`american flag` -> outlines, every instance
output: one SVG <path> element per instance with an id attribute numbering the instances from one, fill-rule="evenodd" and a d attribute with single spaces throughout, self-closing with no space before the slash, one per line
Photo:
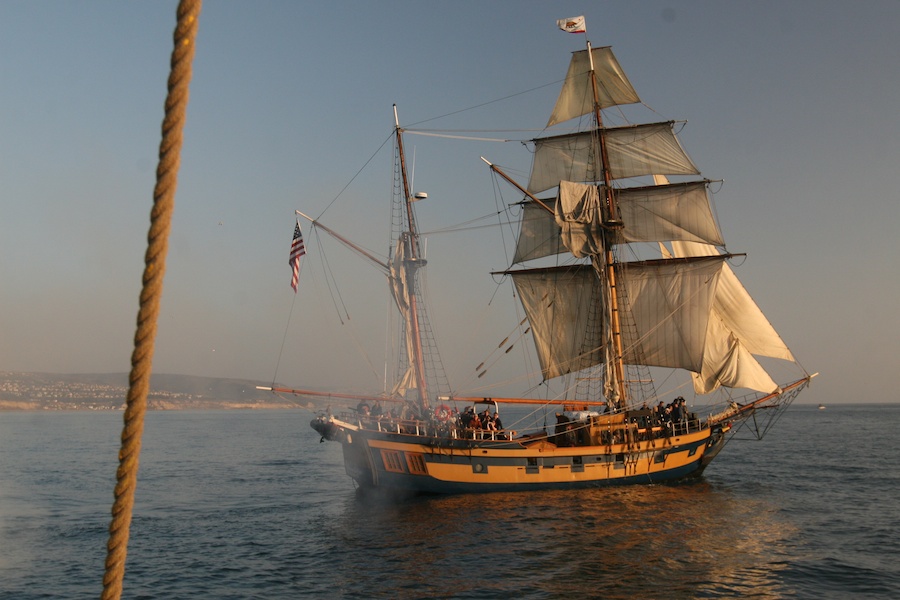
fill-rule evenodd
<path id="1" fill-rule="evenodd" d="M 291 285 L 296 294 L 298 289 L 298 285 L 300 258 L 306 253 L 298 219 L 295 226 L 289 258 L 289 264 L 292 268 L 292 274 Z"/>

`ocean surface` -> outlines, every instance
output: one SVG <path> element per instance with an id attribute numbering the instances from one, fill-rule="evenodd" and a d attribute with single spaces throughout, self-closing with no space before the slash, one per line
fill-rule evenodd
<path id="1" fill-rule="evenodd" d="M 123 595 L 124 599 L 424 598 L 840 598 L 900 598 L 900 405 L 842 405 L 820 410 L 811 405 L 790 408 L 763 441 L 732 440 L 700 479 L 692 483 L 575 491 L 416 498 L 394 503 L 359 496 L 343 470 L 339 444 L 323 443 L 308 426 L 311 414 L 301 410 L 269 411 L 152 412 L 147 415 Z M 101 591 L 122 413 L 0 413 L 0 599 L 98 598 Z"/>

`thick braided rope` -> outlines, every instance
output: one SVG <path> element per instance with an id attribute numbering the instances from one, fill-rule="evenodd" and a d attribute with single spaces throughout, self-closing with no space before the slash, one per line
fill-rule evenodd
<path id="1" fill-rule="evenodd" d="M 169 235 L 179 168 L 183 126 L 185 122 L 199 14 L 202 6 L 201 0 L 181 0 L 177 10 L 177 24 L 173 35 L 174 43 L 159 153 L 159 160 L 143 278 L 126 406 L 112 510 L 101 599 L 117 599 L 121 597 L 130 528 L 139 461 L 144 418 L 149 390 L 157 320 L 162 292 Z"/>

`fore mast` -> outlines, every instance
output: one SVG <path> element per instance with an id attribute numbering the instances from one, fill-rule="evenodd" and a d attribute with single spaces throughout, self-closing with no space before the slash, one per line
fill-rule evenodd
<path id="1" fill-rule="evenodd" d="M 600 317 L 604 334 L 602 348 L 605 373 L 603 395 L 608 405 L 620 409 L 627 405 L 628 397 L 625 375 L 621 313 L 622 295 L 617 286 L 617 273 L 618 265 L 612 248 L 625 224 L 620 220 L 616 197 L 611 184 L 612 178 L 607 150 L 601 110 L 604 106 L 599 93 L 599 86 L 590 42 L 587 42 L 587 55 L 589 59 L 588 81 L 592 91 L 591 109 L 580 114 L 592 114 L 595 126 L 591 131 L 591 157 L 585 161 L 587 167 L 584 180 L 603 184 L 603 197 L 601 201 L 601 252 L 590 255 L 591 263 L 600 283 L 602 298 L 600 303 L 603 313 Z M 537 197 L 488 160 L 481 157 L 490 169 L 527 196 L 538 206 L 552 215 L 556 212 L 553 207 Z M 570 113 L 557 120 L 555 112 L 547 127 L 576 116 Z M 591 172 L 596 170 L 596 154 L 599 154 L 599 166 L 601 173 Z"/>
<path id="2" fill-rule="evenodd" d="M 592 256 L 591 261 L 600 278 L 604 293 L 609 296 L 604 304 L 608 309 L 605 317 L 608 322 L 605 393 L 607 400 L 613 407 L 621 408 L 627 405 L 627 397 L 623 359 L 624 355 L 620 314 L 620 300 L 616 282 L 617 263 L 613 251 L 613 241 L 617 233 L 624 225 L 619 218 L 615 194 L 611 185 L 612 181 L 607 150 L 596 74 L 594 66 L 591 44 L 587 40 L 586 47 L 590 66 L 589 75 L 593 99 L 593 115 L 596 123 L 597 141 L 596 146 L 600 153 L 604 189 L 603 208 L 603 241 L 604 253 L 602 261 L 599 255 Z"/>

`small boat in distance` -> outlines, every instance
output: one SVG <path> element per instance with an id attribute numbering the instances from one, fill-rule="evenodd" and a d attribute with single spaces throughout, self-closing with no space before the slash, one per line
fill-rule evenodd
<path id="1" fill-rule="evenodd" d="M 509 211 L 521 220 L 511 267 L 492 275 L 511 279 L 525 316 L 516 335 L 532 339 L 542 381 L 566 380 L 567 397 L 491 397 L 456 393 L 442 378 L 420 284 L 424 260 L 404 151 L 404 132 L 394 106 L 395 160 L 395 232 L 388 260 L 382 260 L 305 214 L 313 226 L 338 239 L 384 272 L 403 325 L 399 347 L 403 365 L 389 394 L 371 396 L 274 387 L 272 391 L 346 402 L 345 410 L 324 410 L 310 423 L 321 439 L 342 444 L 345 471 L 362 488 L 434 494 L 579 488 L 610 485 L 660 483 L 701 474 L 736 431 L 750 431 L 759 439 L 811 380 L 731 270 L 725 244 L 710 201 L 710 180 L 697 178 L 700 172 L 678 142 L 674 121 L 608 127 L 604 120 L 605 110 L 641 101 L 609 47 L 588 48 L 573 53 L 557 103 L 546 127 L 567 123 L 566 133 L 532 139 L 533 165 L 529 181 L 521 184 L 485 159 L 493 174 L 522 194 Z M 763 366 L 759 357 L 795 364 L 799 377 L 778 384 Z M 663 375 L 673 371 L 685 373 L 696 394 L 689 407 Z M 533 424 L 499 422 L 501 406 L 505 416 L 536 415 Z"/>
<path id="2" fill-rule="evenodd" d="M 819 410 L 824 410 L 826 409 L 825 405 L 821 404 L 819 404 L 818 407 Z"/>

